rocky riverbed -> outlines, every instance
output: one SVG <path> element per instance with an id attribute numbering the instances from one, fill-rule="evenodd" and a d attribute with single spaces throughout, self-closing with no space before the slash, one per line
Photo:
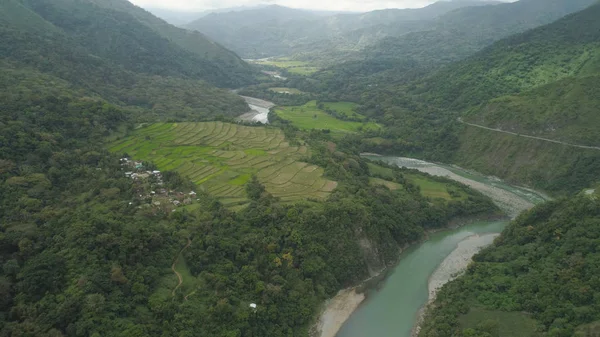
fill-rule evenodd
<path id="1" fill-rule="evenodd" d="M 269 124 L 268 116 L 270 109 L 276 105 L 271 102 L 251 97 L 243 96 L 239 96 L 244 99 L 249 106 L 250 107 L 250 111 L 238 117 L 238 120 L 245 122 L 258 122 L 264 124 Z"/>

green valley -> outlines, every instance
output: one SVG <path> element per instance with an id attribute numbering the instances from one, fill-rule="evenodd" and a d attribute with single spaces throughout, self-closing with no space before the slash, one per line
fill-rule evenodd
<path id="1" fill-rule="evenodd" d="M 366 337 L 596 337 L 600 329 L 600 4 L 597 0 L 442 0 L 421 8 L 382 8 L 407 4 L 352 0 L 314 3 L 315 9 L 281 7 L 282 0 L 255 6 L 251 0 L 160 2 L 164 8 L 141 8 L 142 0 L 1 0 L 0 5 L 0 321 L 0 337 Z M 193 20 L 184 27 L 176 27 L 150 13 Z"/>

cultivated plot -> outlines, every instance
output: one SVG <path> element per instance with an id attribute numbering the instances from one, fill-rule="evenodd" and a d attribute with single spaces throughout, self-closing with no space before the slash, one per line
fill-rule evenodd
<path id="1" fill-rule="evenodd" d="M 375 123 L 366 121 L 362 122 L 351 121 L 347 121 L 336 118 L 325 111 L 319 108 L 316 101 L 311 101 L 302 106 L 292 106 L 275 108 L 275 112 L 280 118 L 288 120 L 301 129 L 325 129 L 335 133 L 348 133 L 379 129 L 382 127 Z M 340 109 L 340 106 L 330 105 L 336 103 L 328 103 L 331 108 L 335 107 L 346 113 L 350 114 L 349 109 L 349 105 L 344 106 L 344 109 Z M 325 104 L 323 109 L 329 109 Z M 357 114 L 359 116 L 365 118 Z"/>
<path id="2" fill-rule="evenodd" d="M 160 123 L 136 130 L 131 136 L 111 144 L 110 151 L 124 153 L 138 160 L 153 161 L 161 171 L 175 170 L 221 200 L 225 205 L 234 207 L 248 203 L 245 191 L 245 185 L 254 174 L 264 184 L 268 192 L 285 201 L 291 202 L 309 198 L 324 199 L 336 188 L 337 183 L 323 178 L 323 169 L 303 162 L 302 158 L 307 155 L 308 149 L 304 146 L 290 146 L 280 129 L 265 127 L 254 127 L 218 122 L 204 123 Z"/>
<path id="3" fill-rule="evenodd" d="M 271 59 L 255 60 L 251 63 L 270 66 L 281 68 L 286 70 L 290 73 L 298 75 L 310 75 L 320 70 L 320 68 L 311 65 L 310 63 L 302 61 L 291 60 L 287 58 L 280 58 L 276 59 Z"/>

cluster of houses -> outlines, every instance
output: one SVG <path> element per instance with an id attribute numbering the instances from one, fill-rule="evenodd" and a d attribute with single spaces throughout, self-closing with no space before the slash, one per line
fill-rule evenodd
<path id="1" fill-rule="evenodd" d="M 141 201 L 145 201 L 148 206 L 162 209 L 165 211 L 175 211 L 174 207 L 189 205 L 197 201 L 197 193 L 193 191 L 186 193 L 165 188 L 162 175 L 160 171 L 156 170 L 151 171 L 145 170 L 143 163 L 138 161 L 133 161 L 128 158 L 121 158 L 120 161 L 124 170 L 131 170 L 125 172 L 125 176 L 132 179 L 136 187 L 136 193 Z"/>

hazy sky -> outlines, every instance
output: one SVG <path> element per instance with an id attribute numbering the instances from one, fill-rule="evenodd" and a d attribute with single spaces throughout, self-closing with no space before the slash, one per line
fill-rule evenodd
<path id="1" fill-rule="evenodd" d="M 259 4 L 276 4 L 289 7 L 298 8 L 329 10 L 358 11 L 367 11 L 386 8 L 410 8 L 423 7 L 436 1 L 434 0 L 265 0 L 163 0 L 129 0 L 133 3 L 139 6 L 149 8 L 162 8 L 178 10 L 194 11 L 210 9 L 244 6 L 251 6 Z"/>

